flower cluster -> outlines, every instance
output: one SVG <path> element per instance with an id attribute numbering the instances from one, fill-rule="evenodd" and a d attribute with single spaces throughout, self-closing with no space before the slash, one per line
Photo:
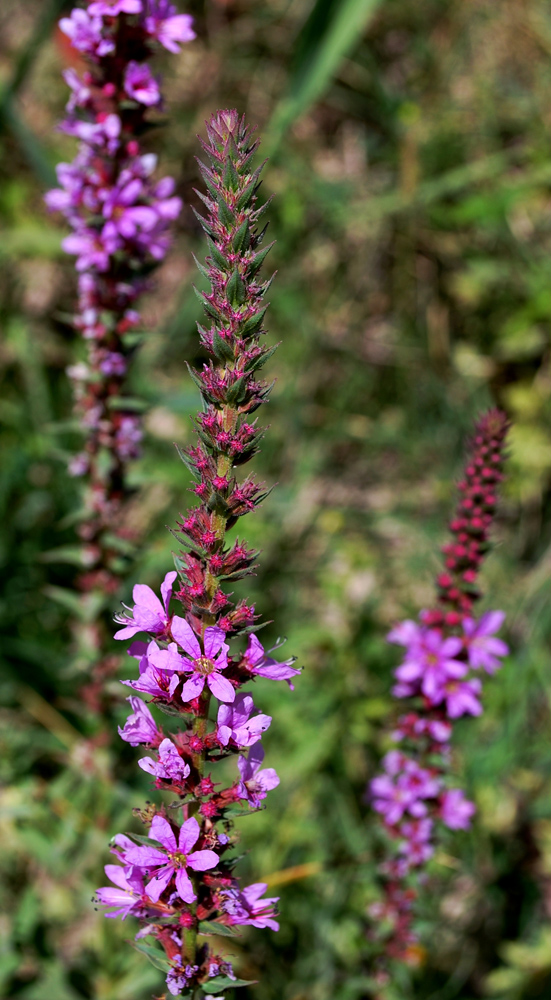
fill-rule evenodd
<path id="1" fill-rule="evenodd" d="M 167 988 L 172 995 L 192 996 L 199 985 L 206 993 L 241 984 L 228 963 L 208 944 L 209 937 L 242 925 L 278 930 L 274 898 L 263 897 L 267 886 L 260 882 L 241 889 L 234 873 L 235 860 L 232 815 L 262 806 L 268 792 L 280 783 L 274 768 L 263 767 L 262 736 L 272 719 L 257 710 L 252 694 L 241 689 L 259 676 L 289 682 L 299 673 L 290 660 L 280 662 L 266 652 L 254 632 L 258 627 L 253 606 L 232 603 L 222 588 L 223 581 L 237 579 L 250 572 L 256 555 L 240 542 L 226 543 L 226 530 L 260 501 L 263 492 L 251 476 L 238 483 L 233 470 L 256 452 L 260 431 L 249 422 L 250 414 L 266 397 L 269 389 L 255 374 L 272 351 L 262 345 L 263 296 L 269 284 L 256 278 L 265 253 L 256 224 L 262 209 L 255 206 L 259 172 L 250 166 L 256 147 L 243 120 L 233 110 L 215 114 L 207 126 L 210 167 L 201 166 L 209 194 L 204 198 L 209 216 L 201 221 L 208 235 L 209 255 L 202 270 L 212 289 L 202 295 L 211 327 L 199 331 L 212 360 L 192 376 L 201 389 L 203 408 L 197 420 L 198 443 L 181 454 L 199 484 L 193 489 L 200 501 L 179 523 L 179 533 L 187 549 L 176 560 L 178 570 L 167 573 L 159 597 L 146 585 L 134 586 L 134 605 L 118 616 L 117 640 L 132 640 L 128 653 L 138 661 L 138 676 L 124 683 L 180 722 L 180 728 L 165 735 L 147 705 L 133 693 L 129 698 L 132 711 L 119 735 L 133 746 L 143 745 L 151 752 L 139 760 L 139 766 L 153 777 L 155 786 L 175 796 L 169 807 L 149 808 L 142 816 L 149 829 L 148 837 L 116 836 L 113 850 L 121 865 L 107 865 L 106 872 L 116 888 L 99 888 L 97 898 L 117 916 L 132 914 L 145 923 L 137 939 L 149 934 L 157 942 L 145 949 L 167 973 Z M 227 788 L 214 780 L 210 768 L 229 757 L 237 757 L 235 779 Z M 246 634 L 245 648 L 233 653 L 228 640 Z"/>
<path id="2" fill-rule="evenodd" d="M 491 410 L 477 424 L 462 481 L 458 485 L 460 497 L 456 514 L 450 525 L 455 541 L 443 547 L 446 571 L 438 576 L 439 599 L 437 607 L 421 612 L 419 622 L 407 620 L 400 623 L 388 634 L 388 641 L 405 647 L 404 659 L 395 671 L 394 697 L 408 700 L 411 709 L 401 716 L 392 735 L 395 746 L 383 759 L 383 773 L 370 781 L 369 794 L 374 809 L 381 815 L 394 849 L 380 869 L 385 877 L 385 899 L 371 910 L 374 919 L 387 918 L 392 929 L 386 953 L 403 958 L 415 938 L 411 928 L 414 891 L 403 884 L 409 874 L 421 868 L 433 854 L 436 828 L 439 822 L 451 830 L 467 829 L 476 808 L 458 788 L 449 787 L 450 744 L 454 720 L 466 715 L 481 715 L 482 673 L 494 674 L 509 649 L 496 635 L 506 617 L 502 611 L 489 611 L 477 619 L 472 608 L 480 595 L 476 587 L 477 574 L 488 547 L 489 532 L 496 511 L 498 487 L 503 477 L 503 447 L 508 424 L 501 411 Z"/>
<path id="3" fill-rule="evenodd" d="M 63 240 L 64 251 L 75 256 L 79 287 L 79 303 L 75 324 L 87 343 L 88 359 L 69 368 L 85 439 L 85 449 L 70 461 L 70 473 L 87 478 L 86 515 L 80 526 L 80 535 L 87 544 L 87 584 L 109 589 L 110 554 L 106 551 L 105 529 L 113 529 L 126 492 L 125 466 L 139 454 L 142 433 L 139 410 L 124 390 L 129 359 L 137 341 L 134 330 L 140 318 L 135 306 L 153 266 L 163 259 L 169 246 L 169 228 L 182 207 L 172 177 L 155 180 L 156 157 L 143 151 L 140 140 L 148 128 L 148 113 L 163 106 L 159 82 L 148 65 L 159 46 L 177 53 L 180 44 L 194 39 L 190 15 L 178 14 L 169 0 L 92 0 L 86 9 L 76 8 L 60 21 L 60 28 L 87 63 L 81 76 L 71 67 L 63 73 L 71 92 L 61 130 L 80 141 L 74 162 L 57 165 L 59 187 L 46 194 L 47 207 L 63 213 L 73 232 Z"/>

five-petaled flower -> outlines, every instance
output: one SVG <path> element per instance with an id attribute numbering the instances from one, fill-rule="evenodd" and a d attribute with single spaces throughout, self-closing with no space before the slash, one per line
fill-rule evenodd
<path id="1" fill-rule="evenodd" d="M 229 680 L 219 672 L 226 669 L 228 645 L 225 641 L 225 633 L 217 627 L 207 627 L 205 630 L 202 649 L 198 639 L 188 622 L 178 616 L 174 616 L 172 623 L 172 634 L 177 643 L 188 655 L 182 658 L 182 669 L 188 672 L 193 671 L 192 676 L 184 683 L 182 691 L 182 700 L 187 703 L 202 694 L 206 682 L 212 694 L 222 702 L 233 702 L 235 698 L 235 691 Z"/>
<path id="2" fill-rule="evenodd" d="M 177 895 L 185 902 L 190 903 L 196 899 L 196 894 L 187 871 L 188 867 L 195 871 L 205 871 L 216 867 L 219 861 L 218 855 L 212 850 L 191 851 L 200 836 L 200 828 L 197 820 L 193 817 L 185 821 L 180 828 L 178 842 L 171 826 L 163 817 L 156 815 L 153 819 L 150 830 L 150 838 L 159 842 L 160 847 L 136 846 L 127 849 L 125 853 L 126 864 L 135 865 L 149 872 L 154 871 L 156 875 L 145 885 L 145 892 L 150 899 L 157 902 L 174 877 Z"/>

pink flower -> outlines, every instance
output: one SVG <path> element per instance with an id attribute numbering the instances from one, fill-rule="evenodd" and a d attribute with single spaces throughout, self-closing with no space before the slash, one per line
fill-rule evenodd
<path id="1" fill-rule="evenodd" d="M 233 685 L 219 672 L 227 668 L 227 652 L 229 647 L 225 641 L 225 634 L 221 629 L 214 627 L 206 627 L 204 637 L 204 653 L 196 636 L 187 621 L 175 615 L 172 622 L 172 635 L 188 655 L 182 658 L 182 670 L 193 671 L 193 676 L 184 683 L 182 691 L 182 701 L 188 702 L 199 696 L 202 692 L 206 683 L 213 695 L 222 702 L 234 702 L 235 692 Z"/>
<path id="2" fill-rule="evenodd" d="M 253 807 L 258 808 L 261 800 L 265 798 L 268 791 L 278 786 L 280 781 L 275 769 L 271 768 L 260 770 L 264 757 L 264 750 L 260 744 L 256 744 L 249 753 L 248 758 L 239 755 L 238 762 L 238 768 L 241 776 L 241 780 L 238 786 L 238 794 L 240 798 L 249 802 Z"/>
<path id="3" fill-rule="evenodd" d="M 159 104 L 161 99 L 160 90 L 157 82 L 147 64 L 140 64 L 134 61 L 130 61 L 126 69 L 124 79 L 124 88 L 129 97 L 147 106 L 153 106 Z"/>
<path id="4" fill-rule="evenodd" d="M 134 747 L 143 744 L 149 744 L 153 745 L 159 737 L 159 731 L 152 715 L 146 704 L 139 697 L 131 696 L 126 700 L 130 702 L 133 712 L 128 718 L 123 728 L 117 727 L 120 737 Z"/>
<path id="5" fill-rule="evenodd" d="M 143 770 L 164 781 L 174 782 L 181 784 L 190 775 L 190 767 L 181 757 L 176 746 L 170 739 L 166 738 L 160 744 L 158 750 L 159 759 L 157 763 L 149 757 L 142 758 L 138 760 L 138 764 Z"/>
<path id="6" fill-rule="evenodd" d="M 409 686 L 420 684 L 421 692 L 436 704 L 442 684 L 448 679 L 463 677 L 467 672 L 466 664 L 454 658 L 462 649 L 462 640 L 456 637 L 444 638 L 437 629 L 423 630 L 418 642 L 408 649 L 405 662 L 394 671 L 398 681 Z"/>
<path id="7" fill-rule="evenodd" d="M 453 830 L 469 828 L 471 819 L 476 811 L 475 804 L 466 799 L 461 789 L 451 789 L 444 792 L 441 799 L 441 816 L 442 820 L 446 826 Z"/>
<path id="8" fill-rule="evenodd" d="M 159 842 L 163 847 L 132 847 L 126 850 L 124 859 L 127 863 L 157 874 L 145 885 L 145 893 L 156 903 L 174 876 L 177 893 L 184 902 L 191 903 L 197 898 L 187 871 L 188 867 L 196 871 L 203 871 L 215 868 L 220 858 L 211 850 L 202 850 L 189 853 L 199 838 L 200 828 L 197 820 L 193 817 L 185 821 L 180 828 L 178 842 L 170 824 L 163 817 L 156 815 L 153 819 L 150 830 L 151 839 Z"/>
<path id="9" fill-rule="evenodd" d="M 147 901 L 144 897 L 145 892 L 143 882 L 143 874 L 137 867 L 128 867 L 124 869 L 117 865 L 107 864 L 104 869 L 106 874 L 110 880 L 118 888 L 108 887 L 102 887 L 96 890 L 97 899 L 103 905 L 109 907 L 117 907 L 104 915 L 109 918 L 115 918 L 120 916 L 123 920 L 130 914 L 137 915 L 143 915 L 144 905 L 147 906 Z"/>
<path id="10" fill-rule="evenodd" d="M 482 688 L 481 682 L 477 678 L 465 681 L 451 679 L 441 686 L 439 697 L 440 701 L 445 700 L 447 714 L 452 720 L 466 714 L 478 716 L 482 713 L 482 707 L 478 698 Z"/>
<path id="11" fill-rule="evenodd" d="M 136 584 L 133 589 L 134 608 L 127 610 L 132 610 L 132 619 L 127 615 L 115 615 L 115 621 L 126 626 L 116 632 L 114 638 L 120 640 L 129 638 L 142 631 L 157 634 L 164 632 L 168 626 L 170 620 L 168 610 L 173 585 L 177 575 L 176 571 L 167 572 L 161 588 L 163 604 L 148 585 Z"/>
<path id="12" fill-rule="evenodd" d="M 230 740 L 237 746 L 243 748 L 251 746 L 261 738 L 261 734 L 268 728 L 271 722 L 271 717 L 261 714 L 249 718 L 255 710 L 253 699 L 250 694 L 240 693 L 235 696 L 235 701 L 231 706 L 221 705 L 218 712 L 217 725 L 217 738 L 222 746 L 227 746 Z"/>
<path id="13" fill-rule="evenodd" d="M 474 669 L 482 668 L 492 675 L 501 665 L 498 658 L 507 655 L 509 651 L 508 646 L 501 640 L 494 637 L 496 632 L 500 629 L 505 618 L 505 613 L 501 611 L 489 611 L 484 614 L 478 622 L 472 618 L 466 618 L 462 621 L 465 635 L 465 644 L 467 649 L 470 666 Z"/>
<path id="14" fill-rule="evenodd" d="M 180 51 L 180 44 L 192 41 L 196 36 L 192 26 L 193 18 L 188 14 L 167 16 L 160 4 L 156 5 L 150 2 L 149 6 L 151 13 L 145 20 L 145 27 L 149 34 L 156 39 L 169 51 L 176 53 Z M 176 9 L 171 5 L 164 5 L 171 8 L 171 13 Z"/>
<path id="15" fill-rule="evenodd" d="M 275 918 L 275 905 L 278 901 L 279 897 L 260 899 L 267 888 L 267 883 L 255 883 L 241 890 L 231 889 L 222 894 L 222 905 L 225 913 L 230 915 L 230 925 L 249 925 L 259 928 L 268 927 L 275 931 L 279 931 L 279 924 Z"/>
<path id="16" fill-rule="evenodd" d="M 290 681 L 292 677 L 300 674 L 300 670 L 291 666 L 295 661 L 295 656 L 281 662 L 276 660 L 265 653 L 264 648 L 256 636 L 252 633 L 249 637 L 247 648 L 244 657 L 244 666 L 253 674 L 276 680 L 286 680 L 292 691 L 294 687 Z"/>

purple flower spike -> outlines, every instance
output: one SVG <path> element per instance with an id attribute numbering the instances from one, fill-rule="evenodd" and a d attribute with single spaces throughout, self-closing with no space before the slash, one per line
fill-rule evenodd
<path id="1" fill-rule="evenodd" d="M 162 780 L 167 781 L 181 783 L 190 775 L 190 767 L 181 757 L 178 752 L 177 748 L 171 740 L 167 738 L 160 743 L 158 750 L 159 759 L 157 763 L 149 757 L 142 758 L 138 760 L 138 765 L 145 771 Z"/>
<path id="2" fill-rule="evenodd" d="M 253 699 L 249 694 L 240 693 L 235 696 L 235 700 L 232 706 L 221 705 L 218 712 L 217 724 L 217 739 L 223 746 L 227 746 L 230 740 L 237 746 L 241 748 L 250 747 L 260 739 L 262 734 L 269 726 L 271 722 L 271 717 L 261 714 L 254 716 L 251 720 L 250 715 L 255 711 Z"/>
<path id="3" fill-rule="evenodd" d="M 155 744 L 158 740 L 160 734 L 154 719 L 146 704 L 139 698 L 131 695 L 127 700 L 130 704 L 133 710 L 132 714 L 128 718 L 123 728 L 117 727 L 120 737 L 134 747 L 143 744 Z"/>
<path id="4" fill-rule="evenodd" d="M 441 801 L 441 816 L 442 820 L 447 827 L 453 830 L 466 829 L 470 827 L 471 819 L 476 811 L 476 807 L 473 803 L 466 799 L 461 789 L 450 789 L 443 793 Z"/>
<path id="5" fill-rule="evenodd" d="M 205 871 L 216 867 L 220 860 L 213 850 L 190 851 L 199 838 L 200 830 L 197 820 L 193 817 L 184 822 L 180 828 L 178 843 L 171 826 L 164 817 L 154 816 L 150 831 L 151 839 L 157 841 L 162 845 L 162 849 L 155 847 L 134 847 L 126 851 L 126 862 L 156 873 L 144 888 L 151 901 L 157 902 L 174 876 L 177 894 L 184 902 L 191 903 L 197 898 L 186 869 L 190 868 L 196 871 Z"/>
<path id="6" fill-rule="evenodd" d="M 238 786 L 238 794 L 240 798 L 249 802 L 254 808 L 258 808 L 261 802 L 266 796 L 268 791 L 278 786 L 280 781 L 275 769 L 271 768 L 260 770 L 264 757 L 264 750 L 260 744 L 256 744 L 251 750 L 247 758 L 239 755 L 238 764 L 241 780 Z"/>
<path id="7" fill-rule="evenodd" d="M 296 658 L 290 658 L 286 661 L 279 662 L 266 654 L 263 646 L 255 635 L 250 634 L 244 659 L 246 668 L 253 674 L 276 680 L 286 680 L 292 691 L 294 687 L 289 679 L 300 674 L 300 670 L 292 667 Z"/>
<path id="8" fill-rule="evenodd" d="M 483 668 L 487 673 L 492 674 L 502 666 L 498 658 L 507 655 L 509 651 L 508 646 L 501 639 L 495 638 L 495 633 L 501 628 L 506 614 L 502 611 L 489 611 L 483 615 L 478 622 L 472 618 L 464 618 L 463 625 L 465 640 L 470 666 L 474 669 Z"/>
<path id="9" fill-rule="evenodd" d="M 125 615 L 116 615 L 115 620 L 126 627 L 116 632 L 114 638 L 120 640 L 129 638 L 142 631 L 157 634 L 164 632 L 170 623 L 168 608 L 172 592 L 172 587 L 177 575 L 176 571 L 168 572 L 161 587 L 162 603 L 149 586 L 142 584 L 136 584 L 133 589 L 134 609 L 127 609 L 132 611 L 132 617 Z"/>
<path id="10" fill-rule="evenodd" d="M 188 702 L 199 696 L 202 692 L 206 683 L 214 696 L 223 702 L 234 702 L 235 692 L 233 685 L 219 672 L 227 668 L 227 652 L 229 647 L 225 641 L 225 634 L 221 629 L 214 627 L 206 627 L 204 637 L 204 654 L 195 634 L 187 622 L 175 615 L 172 624 L 172 635 L 189 656 L 183 658 L 184 670 L 193 671 L 193 676 L 184 683 L 182 691 L 182 701 Z"/>

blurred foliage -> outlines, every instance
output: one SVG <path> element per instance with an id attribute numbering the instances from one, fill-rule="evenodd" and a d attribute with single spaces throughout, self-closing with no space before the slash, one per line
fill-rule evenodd
<path id="1" fill-rule="evenodd" d="M 375 898 L 373 818 L 363 800 L 364 787 L 384 749 L 393 653 L 383 640 L 389 623 L 431 601 L 432 583 L 465 437 L 474 416 L 493 400 L 506 407 L 515 421 L 506 494 L 485 580 L 490 606 L 505 608 L 512 654 L 502 673 L 486 685 L 486 715 L 460 726 L 455 764 L 480 808 L 472 833 L 450 837 L 432 864 L 420 921 L 424 944 L 392 981 L 393 1000 L 544 999 L 551 991 L 551 697 L 549 583 L 551 564 L 551 140 L 551 14 L 545 0 L 417 0 L 341 0 L 193 0 L 200 38 L 167 66 L 168 119 L 150 140 L 165 171 L 175 173 L 186 204 L 175 247 L 144 307 L 145 343 L 133 374 L 133 391 L 148 401 L 146 452 L 133 473 L 136 491 L 129 516 L 147 540 L 131 578 L 156 585 L 170 563 L 171 541 L 164 528 L 189 501 L 187 476 L 171 442 L 189 443 L 197 395 L 185 371 L 184 360 L 199 362 L 191 251 L 203 252 L 194 218 L 197 133 L 216 106 L 236 106 L 256 122 L 273 156 L 266 172 L 277 277 L 271 297 L 271 337 L 282 344 L 270 367 L 277 377 L 264 447 L 256 467 L 275 491 L 244 527 L 248 542 L 262 549 L 261 573 L 244 587 L 272 623 L 266 638 L 283 633 L 306 669 L 293 694 L 262 681 L 255 700 L 274 717 L 266 753 L 283 778 L 264 812 L 243 821 L 244 877 L 267 880 L 281 895 L 281 932 L 250 931 L 232 948 L 241 977 L 260 981 L 242 1000 L 359 1000 L 372 994 L 365 908 Z M 78 492 L 63 463 L 77 442 L 64 368 L 82 351 L 69 322 L 75 298 L 75 274 L 59 248 L 62 230 L 44 211 L 41 195 L 56 161 L 73 157 L 73 143 L 54 131 L 66 96 L 59 72 L 71 55 L 51 25 L 64 4 L 24 0 L 0 8 L 0 404 L 1 838 L 0 995 L 25 1000 L 146 1000 L 162 988 L 159 974 L 126 944 L 133 927 L 103 920 L 90 903 L 113 834 L 136 823 L 130 811 L 152 793 L 132 748 L 119 744 L 113 727 L 125 717 L 122 688 L 112 680 L 113 712 L 102 721 L 86 710 L 71 631 L 71 608 L 58 599 L 75 581 L 73 517 Z"/>

